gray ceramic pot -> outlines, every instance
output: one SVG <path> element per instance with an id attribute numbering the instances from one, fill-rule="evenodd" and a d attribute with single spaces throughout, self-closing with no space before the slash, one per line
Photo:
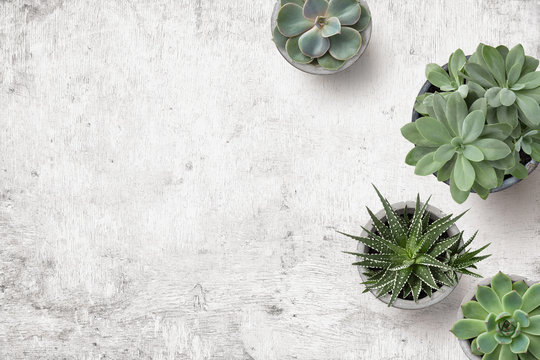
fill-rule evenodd
<path id="1" fill-rule="evenodd" d="M 502 184 L 498 187 L 490 190 L 490 193 L 495 193 L 507 189 L 517 183 L 521 181 L 521 179 L 512 176 L 505 179 Z M 427 80 L 422 87 L 418 95 L 419 96 L 427 92 L 433 92 L 439 90 Z M 531 159 L 525 166 L 530 174 L 537 168 L 539 163 Z M 414 122 L 422 116 L 413 107 L 412 122 Z M 444 70 L 448 71 L 448 63 L 442 66 Z M 444 181 L 448 186 L 449 182 Z M 472 189 L 471 191 L 473 194 L 474 192 Z M 468 59 L 471 56 L 467 56 Z"/>
<path id="2" fill-rule="evenodd" d="M 474 288 L 467 292 L 461 303 L 462 306 L 469 301 L 475 299 L 476 290 L 478 286 L 491 286 L 491 277 L 480 280 Z M 459 340 L 460 345 L 463 351 L 467 357 L 471 360 L 481 360 L 481 357 L 473 354 L 470 347 L 472 342 L 468 340 Z M 531 286 L 537 282 L 535 282 L 521 276 L 513 275 L 509 275 L 513 283 L 522 280 L 529 286 Z M 458 320 L 463 319 L 463 316 L 460 305 L 457 315 Z"/>
<path id="3" fill-rule="evenodd" d="M 361 32 L 362 38 L 362 44 L 360 49 L 354 57 L 346 61 L 341 68 L 334 70 L 328 70 L 323 68 L 318 65 L 304 64 L 300 64 L 293 61 L 286 52 L 278 47 L 277 48 L 281 55 L 294 67 L 307 73 L 317 75 L 326 75 L 338 73 L 347 69 L 351 66 L 362 56 L 368 45 L 371 37 L 372 29 L 372 19 L 365 30 Z M 274 8 L 271 20 L 271 33 L 274 30 L 278 13 L 281 6 L 279 0 L 278 0 Z M 361 5 L 365 7 L 371 12 L 367 3 L 365 0 L 357 0 Z"/>
<path id="4" fill-rule="evenodd" d="M 416 310 L 425 308 L 435 304 L 441 301 L 449 295 L 454 289 L 455 287 L 442 286 L 441 289 L 433 293 L 431 298 L 427 296 L 415 302 L 412 300 L 396 299 L 392 306 L 398 308 L 408 310 Z M 416 203 L 411 201 L 392 204 L 392 208 L 400 215 L 404 214 L 405 206 L 411 215 L 414 213 Z M 434 206 L 428 205 L 426 211 L 430 214 L 430 218 L 434 221 L 447 215 Z M 459 230 L 455 224 L 448 229 L 446 233 L 449 237 L 459 234 Z M 369 253 L 369 248 L 360 242 L 358 244 L 358 253 Z M 374 215 L 382 221 L 386 221 L 385 211 L 383 209 Z M 358 269 L 360 276 L 363 281 L 367 281 L 367 277 L 363 274 L 367 269 L 359 266 Z M 365 225 L 365 228 L 371 231 L 375 231 L 374 226 L 371 220 Z M 387 304 L 389 303 L 390 297 L 388 294 L 379 298 L 378 299 Z M 360 237 L 368 237 L 367 233 L 363 231 Z M 361 257 L 357 257 L 358 261 L 361 261 Z M 376 296 L 376 291 L 371 292 Z M 459 278 L 461 278 L 461 274 L 459 274 Z"/>

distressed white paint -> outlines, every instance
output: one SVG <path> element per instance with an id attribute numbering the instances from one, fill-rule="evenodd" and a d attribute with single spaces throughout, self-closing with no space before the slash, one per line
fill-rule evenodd
<path id="1" fill-rule="evenodd" d="M 499 269 L 533 278 L 540 276 L 538 236 L 540 232 L 540 173 L 485 202 L 472 197 L 463 207 L 453 203 L 447 188 L 431 177 L 419 178 L 402 162 L 409 145 L 398 132 L 409 119 L 414 96 L 422 84 L 425 63 L 442 62 L 459 46 L 470 53 L 481 40 L 493 44 L 522 42 L 529 54 L 540 56 L 538 25 L 540 7 L 537 0 L 371 1 L 374 23 L 370 48 L 350 71 L 331 77 L 313 77 L 295 70 L 276 52 L 267 29 L 273 1 L 143 0 L 1 0 L 0 5 L 0 358 L 5 359 L 348 359 L 464 359 L 458 344 L 449 331 L 459 302 L 474 280 L 466 277 L 445 301 L 421 313 L 389 309 L 369 294 L 361 295 L 358 273 L 342 250 L 353 250 L 356 244 L 333 233 L 330 226 L 356 233 L 367 220 L 364 206 L 379 207 L 369 183 L 375 183 L 393 202 L 433 193 L 433 204 L 448 213 L 472 208 L 458 226 L 469 234 L 479 228 L 478 246 L 491 241 L 493 257 L 480 265 L 480 272 L 489 276 Z"/>

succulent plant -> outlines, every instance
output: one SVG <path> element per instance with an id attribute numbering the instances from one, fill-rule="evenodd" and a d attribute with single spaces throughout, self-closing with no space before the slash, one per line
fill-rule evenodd
<path id="1" fill-rule="evenodd" d="M 455 92 L 449 96 L 447 101 L 439 94 L 433 95 L 433 113 L 429 116 L 423 117 L 412 123 L 406 124 L 401 130 L 404 137 L 417 146 L 408 153 L 405 163 L 415 166 L 415 174 L 424 176 L 437 172 L 438 181 L 450 181 L 450 188 L 452 196 L 457 203 L 463 203 L 468 197 L 472 188 L 483 197 L 487 197 L 490 189 L 500 186 L 503 180 L 504 170 L 514 168 L 515 160 L 511 155 L 513 150 L 505 141 L 513 129 L 508 124 L 486 124 L 486 99 L 479 99 L 469 108 L 459 93 Z"/>
<path id="2" fill-rule="evenodd" d="M 453 326 L 451 332 L 461 340 L 471 340 L 471 350 L 475 355 L 482 356 L 482 360 L 540 360 L 540 284 L 535 284 L 530 287 L 523 281 L 514 282 L 505 274 L 500 272 L 491 279 L 491 287 L 481 285 L 477 289 L 475 299 L 463 304 L 462 309 L 464 318 L 457 321 Z"/>
<path id="3" fill-rule="evenodd" d="M 277 18 L 277 25 L 274 29 L 273 34 L 274 41 L 278 47 L 286 51 L 290 58 L 295 62 L 302 64 L 312 63 L 315 58 L 318 65 L 329 70 L 337 70 L 349 59 L 358 53 L 362 44 L 362 37 L 361 33 L 369 24 L 371 17 L 367 9 L 356 0 L 297 0 L 281 0 L 281 5 Z"/>
<path id="4" fill-rule="evenodd" d="M 414 124 L 408 124 L 402 128 L 402 134 L 417 146 L 407 155 L 406 163 L 416 167 L 415 173 L 421 175 L 437 172 L 438 181 L 449 181 L 453 198 L 460 204 L 467 199 L 471 189 L 484 199 L 488 197 L 491 190 L 500 186 L 506 176 L 514 176 L 522 180 L 528 176 L 528 170 L 525 166 L 527 156 L 536 161 L 540 160 L 540 104 L 540 71 L 536 71 L 539 61 L 524 54 L 523 46 L 518 45 L 510 50 L 504 46 L 494 48 L 481 43 L 474 54 L 467 59 L 459 48 L 449 59 L 448 70 L 434 64 L 427 64 L 426 71 L 427 80 L 439 90 L 434 93 L 424 93 L 417 98 L 415 110 L 425 117 Z M 457 120 L 464 123 L 465 118 L 477 127 L 456 127 L 451 124 Z M 440 124 L 435 127 L 432 118 L 442 123 L 451 136 L 449 140 Z M 484 126 L 481 130 L 479 109 L 483 112 Z M 450 157 L 451 146 L 456 148 L 455 156 Z M 428 156 L 432 150 L 438 151 L 438 155 Z M 483 149 L 478 143 L 489 146 Z M 424 131 L 420 132 L 417 127 L 423 127 Z M 455 93 L 462 97 L 461 102 Z M 436 136 L 439 142 L 433 141 Z M 496 148 L 490 149 L 493 144 Z"/>
<path id="5" fill-rule="evenodd" d="M 475 264 L 491 255 L 479 255 L 489 244 L 475 251 L 467 251 L 476 234 L 463 244 L 463 232 L 451 237 L 446 236 L 447 231 L 464 213 L 453 218 L 449 215 L 433 221 L 426 210 L 429 200 L 422 204 L 418 195 L 412 217 L 406 208 L 402 216 L 393 210 L 387 199 L 375 188 L 386 215 L 386 221 L 377 218 L 368 207 L 367 209 L 373 223 L 374 229 L 362 228 L 369 236 L 360 237 L 340 232 L 342 234 L 360 242 L 371 250 L 367 253 L 344 252 L 360 257 L 361 261 L 352 264 L 366 268 L 365 274 L 368 280 L 363 283 L 366 287 L 365 291 L 375 291 L 378 297 L 391 294 L 388 306 L 391 306 L 398 297 L 405 299 L 409 297 L 416 302 L 422 297 L 431 295 L 443 285 L 450 286 L 457 284 L 460 273 L 480 277 L 469 269 L 476 269 Z"/>

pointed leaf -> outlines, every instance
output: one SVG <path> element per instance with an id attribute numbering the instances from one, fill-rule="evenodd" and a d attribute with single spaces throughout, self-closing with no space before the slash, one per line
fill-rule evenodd
<path id="1" fill-rule="evenodd" d="M 514 282 L 512 285 L 512 289 L 517 291 L 523 299 L 523 296 L 529 287 L 523 280 L 519 280 L 521 281 Z"/>
<path id="2" fill-rule="evenodd" d="M 439 289 L 431 272 L 427 266 L 419 265 L 413 267 L 413 271 L 416 276 L 426 284 L 430 287 L 437 290 Z"/>
<path id="3" fill-rule="evenodd" d="M 374 187 L 378 196 L 380 200 L 383 205 L 391 233 L 397 244 L 403 247 L 406 245 L 407 236 L 406 232 L 401 223 L 398 216 L 392 208 L 388 201 L 385 199 L 376 187 Z"/>
<path id="4" fill-rule="evenodd" d="M 433 246 L 429 253 L 430 256 L 436 257 L 438 256 L 448 249 L 453 245 L 459 241 L 461 239 L 462 233 L 456 235 L 437 243 Z"/>
<path id="5" fill-rule="evenodd" d="M 468 319 L 460 319 L 452 326 L 451 332 L 459 339 L 465 340 L 474 338 L 485 332 L 484 320 Z"/>
<path id="6" fill-rule="evenodd" d="M 408 279 L 411 274 L 412 270 L 409 266 L 408 268 L 403 269 L 396 272 L 395 271 L 396 276 L 394 282 L 392 290 L 392 295 L 389 301 L 388 306 L 391 306 L 398 296 Z"/>
<path id="7" fill-rule="evenodd" d="M 499 271 L 492 279 L 491 282 L 491 286 L 492 288 L 501 300 L 507 294 L 512 291 L 512 282 L 510 278 L 505 274 Z"/>
<path id="8" fill-rule="evenodd" d="M 539 307 L 540 307 L 540 283 L 535 283 L 537 284 L 532 285 L 525 293 L 523 296 L 523 304 L 521 308 L 525 312 L 529 313 Z"/>
<path id="9" fill-rule="evenodd" d="M 486 311 L 491 312 L 496 314 L 500 314 L 503 310 L 502 306 L 501 301 L 493 289 L 489 287 L 483 286 L 478 286 L 476 293 L 476 298 L 479 303 L 483 306 Z"/>
<path id="10" fill-rule="evenodd" d="M 503 308 L 505 312 L 513 313 L 516 310 L 521 308 L 522 303 L 522 299 L 517 292 L 513 291 L 510 292 L 503 296 L 502 301 Z"/>

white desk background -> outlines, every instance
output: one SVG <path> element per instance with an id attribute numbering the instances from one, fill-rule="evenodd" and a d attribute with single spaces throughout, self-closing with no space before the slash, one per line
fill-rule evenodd
<path id="1" fill-rule="evenodd" d="M 398 129 L 409 120 L 416 93 L 425 80 L 424 67 L 428 62 L 446 63 L 450 53 L 459 47 L 470 54 L 479 42 L 514 45 L 521 41 L 529 55 L 540 57 L 540 3 L 535 0 L 372 0 L 373 36 L 367 52 L 351 70 L 332 77 L 314 77 L 297 71 L 282 59 L 272 43 L 269 23 L 274 1 L 172 0 L 3 0 L 0 5 L 0 359 L 154 359 L 329 360 L 376 359 L 461 360 L 465 358 L 450 330 L 463 295 L 475 280 L 466 276 L 447 300 L 424 311 L 410 312 L 389 308 L 363 291 L 352 257 L 340 251 L 355 249 L 355 242 L 337 235 L 330 227 L 357 233 L 368 218 L 364 207 L 381 208 L 370 184 L 375 183 L 391 201 L 412 200 L 419 191 L 424 199 L 433 194 L 432 203 L 448 213 L 472 209 L 457 225 L 469 235 L 479 228 L 476 247 L 491 241 L 492 258 L 481 263 L 478 271 L 487 276 L 500 270 L 540 279 L 540 170 L 522 183 L 485 201 L 473 197 L 461 206 L 452 201 L 448 187 L 432 177 L 417 177 L 403 159 L 410 146 Z"/>

